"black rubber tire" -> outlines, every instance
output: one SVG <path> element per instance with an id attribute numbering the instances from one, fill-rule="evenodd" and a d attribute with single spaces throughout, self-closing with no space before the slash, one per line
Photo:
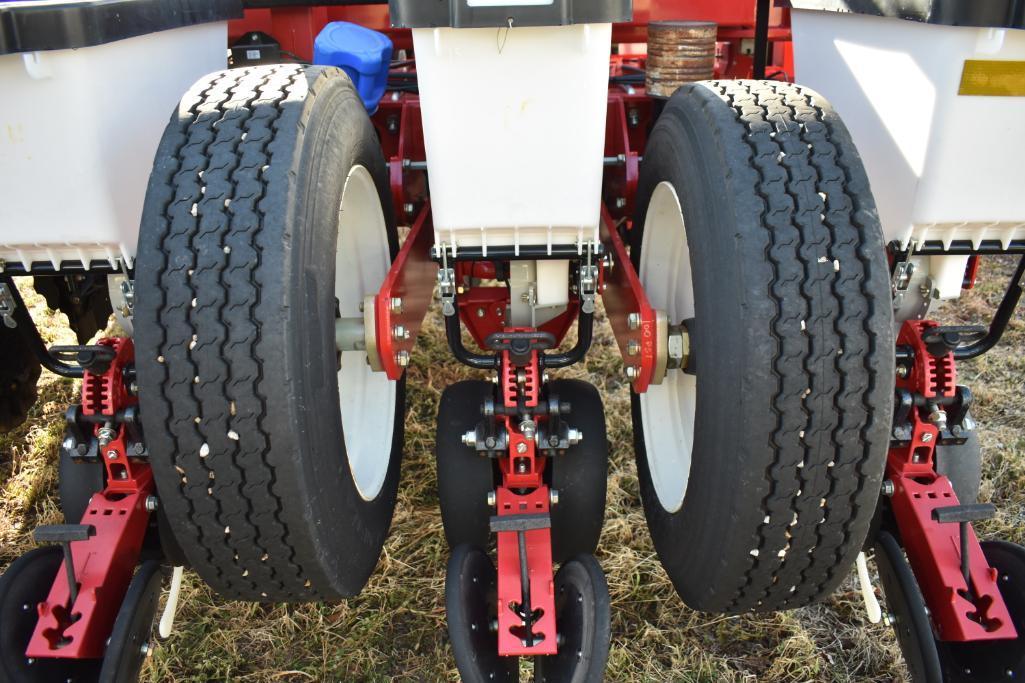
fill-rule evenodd
<path id="1" fill-rule="evenodd" d="M 575 556 L 593 554 L 598 546 L 604 519 L 609 451 L 604 410 L 600 394 L 594 386 L 584 381 L 567 379 L 549 381 L 546 391 L 557 396 L 561 402 L 570 402 L 571 410 L 565 421 L 583 434 L 582 440 L 563 454 L 549 459 L 547 466 L 549 485 L 559 493 L 559 502 L 551 508 L 553 561 L 563 563 Z"/>
<path id="2" fill-rule="evenodd" d="M 142 651 L 142 646 L 153 647 L 151 636 L 159 600 L 162 578 L 159 562 L 147 561 L 140 566 L 131 580 L 115 621 L 108 643 L 99 677 L 99 683 L 130 683 L 137 681 L 148 652 Z"/>
<path id="3" fill-rule="evenodd" d="M 495 476 L 493 462 L 462 442 L 463 434 L 474 429 L 482 417 L 481 409 L 486 398 L 494 396 L 494 385 L 487 381 L 466 380 L 447 386 L 440 397 L 435 445 L 439 502 L 445 534 L 451 549 L 464 544 L 482 548 L 489 548 L 490 536 L 489 520 L 492 512 L 487 503 L 487 494 L 495 488 Z"/>
<path id="4" fill-rule="evenodd" d="M 943 666 L 945 683 L 992 683 L 1021 680 L 1025 675 L 1025 547 L 1005 541 L 985 541 L 980 544 L 987 561 L 998 573 L 997 584 L 1007 607 L 1018 635 L 1014 640 L 999 640 L 970 643 L 938 642 L 940 660 Z"/>
<path id="5" fill-rule="evenodd" d="M 888 610 L 893 620 L 892 625 L 913 683 L 939 683 L 943 681 L 939 656 L 930 621 L 921 590 L 899 544 L 891 534 L 885 531 L 878 534 L 875 549 L 875 558 Z"/>
<path id="6" fill-rule="evenodd" d="M 447 568 L 445 590 L 447 624 L 453 653 L 461 679 L 465 683 L 514 683 L 518 681 L 518 657 L 499 657 L 497 634 L 490 629 L 491 621 L 497 618 L 497 576 L 494 566 L 486 553 L 478 547 L 462 544 L 453 549 Z"/>
<path id="7" fill-rule="evenodd" d="M 934 455 L 936 471 L 948 477 L 961 504 L 972 504 L 978 502 L 979 491 L 981 484 L 981 448 L 977 432 L 971 430 L 967 435 L 965 443 L 958 445 L 948 445 L 940 444 L 936 446 Z"/>
<path id="8" fill-rule="evenodd" d="M 37 604 L 47 598 L 56 575 L 62 564 L 62 550 L 56 546 L 46 546 L 31 550 L 14 561 L 0 579 L 0 680 L 12 683 L 50 683 L 54 681 L 71 681 L 75 683 L 91 683 L 97 680 L 102 660 L 69 660 L 40 658 L 30 663 L 24 654 L 38 620 Z"/>
<path id="9" fill-rule="evenodd" d="M 883 473 L 891 419 L 894 370 L 891 300 L 882 232 L 864 168 L 846 128 L 822 96 L 802 87 L 775 81 L 711 81 L 685 85 L 670 99 L 649 138 L 641 169 L 631 241 L 633 264 L 640 264 L 645 215 L 654 189 L 663 181 L 673 184 L 683 208 L 693 273 L 695 316 L 691 339 L 697 374 L 695 439 L 687 495 L 678 511 L 669 513 L 658 501 L 648 465 L 638 397 L 633 395 L 635 448 L 645 513 L 659 558 L 682 599 L 694 609 L 722 613 L 793 608 L 824 598 L 847 576 L 869 529 Z"/>
<path id="10" fill-rule="evenodd" d="M 610 616 L 610 598 L 606 580 L 597 559 L 590 555 L 583 555 L 566 562 L 555 575 L 557 630 L 563 638 L 556 655 L 534 657 L 535 679 L 536 683 L 602 683 L 609 653 L 611 637 Z"/>
<path id="11" fill-rule="evenodd" d="M 41 366 L 18 329 L 8 327 L 0 320 L 0 433 L 9 432 L 24 423 L 37 397 L 37 383 L 41 373 Z"/>
<path id="12" fill-rule="evenodd" d="M 60 507 L 66 524 L 78 524 L 82 522 L 82 518 L 93 494 L 103 490 L 106 483 L 106 469 L 102 462 L 76 462 L 62 446 L 59 450 L 58 483 Z"/>
<path id="13" fill-rule="evenodd" d="M 135 339 L 142 419 L 160 501 L 178 542 L 201 577 L 226 598 L 265 601 L 333 600 L 358 594 L 375 567 L 393 515 L 403 440 L 404 385 L 398 384 L 394 434 L 381 438 L 382 457 L 391 457 L 382 490 L 371 502 L 361 498 L 349 470 L 341 423 L 334 327 L 336 305 L 333 290 L 340 199 L 349 170 L 359 163 L 370 172 L 379 195 L 393 258 L 398 246 L 385 162 L 371 122 L 350 79 L 336 68 L 272 65 L 218 72 L 203 78 L 184 96 L 159 145 L 144 205 L 136 273 Z"/>

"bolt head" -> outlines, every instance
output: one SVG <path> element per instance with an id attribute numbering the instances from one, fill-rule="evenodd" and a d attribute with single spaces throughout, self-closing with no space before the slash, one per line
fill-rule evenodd
<path id="1" fill-rule="evenodd" d="M 923 443 L 928 443 L 932 441 L 933 439 L 933 434 L 929 432 L 922 434 L 922 439 Z"/>
<path id="2" fill-rule="evenodd" d="M 403 301 L 401 298 L 396 297 L 390 299 L 389 306 L 391 312 L 395 313 L 399 313 L 402 311 Z"/>
<path id="3" fill-rule="evenodd" d="M 631 380 L 633 380 L 637 378 L 639 374 L 638 368 L 634 366 L 626 366 L 625 371 L 626 377 Z"/>
<path id="4" fill-rule="evenodd" d="M 523 454 L 527 452 L 528 448 L 527 444 L 521 441 L 517 444 L 516 449 L 516 453 Z"/>
<path id="5" fill-rule="evenodd" d="M 479 306 L 476 310 L 476 314 L 478 318 L 482 318 L 485 317 L 485 312 L 484 308 L 480 307 Z"/>
<path id="6" fill-rule="evenodd" d="M 408 352 L 404 350 L 395 354 L 395 361 L 397 365 L 404 368 L 408 366 L 410 362 L 410 356 Z"/>
<path id="7" fill-rule="evenodd" d="M 146 510 L 152 512 L 157 510 L 158 506 L 158 500 L 155 496 L 151 495 L 146 498 L 145 502 L 145 506 Z"/>
<path id="8" fill-rule="evenodd" d="M 628 355 L 633 356 L 637 356 L 640 351 L 640 345 L 638 341 L 631 339 L 627 345 L 627 351 Z"/>
<path id="9" fill-rule="evenodd" d="M 556 489 L 550 489 L 549 494 L 549 501 L 551 506 L 556 506 L 559 502 L 559 491 Z"/>
<path id="10" fill-rule="evenodd" d="M 403 340 L 409 338 L 409 332 L 404 326 L 400 325 L 393 326 L 393 338 L 396 340 Z"/>
<path id="11" fill-rule="evenodd" d="M 615 204 L 616 208 L 625 208 L 626 204 L 627 203 L 625 198 L 621 197 L 620 197 L 615 200 Z"/>
<path id="12" fill-rule="evenodd" d="M 897 365 L 896 369 L 896 373 L 900 378 L 906 378 L 909 374 L 909 370 L 907 366 L 903 365 Z"/>
<path id="13" fill-rule="evenodd" d="M 582 432 L 574 428 L 568 429 L 567 437 L 570 445 L 574 445 L 579 443 L 583 439 Z"/>
<path id="14" fill-rule="evenodd" d="M 118 458 L 118 454 L 117 451 L 112 449 L 112 450 L 107 451 L 107 455 L 108 459 L 112 460 L 116 460 Z"/>
<path id="15" fill-rule="evenodd" d="M 895 491 L 895 486 L 893 480 L 884 480 L 882 484 L 881 491 L 882 495 L 889 497 L 893 495 Z"/>
<path id="16" fill-rule="evenodd" d="M 487 504 L 490 508 L 494 508 L 497 503 L 497 493 L 493 490 L 488 492 L 487 497 Z"/>
<path id="17" fill-rule="evenodd" d="M 471 430 L 472 431 L 468 431 L 462 435 L 462 443 L 467 446 L 472 447 L 476 446 L 476 432 Z"/>
<path id="18" fill-rule="evenodd" d="M 631 330 L 635 330 L 639 329 L 641 322 L 641 317 L 639 313 L 630 313 L 627 320 L 629 329 Z"/>
<path id="19" fill-rule="evenodd" d="M 413 214 L 415 207 L 413 203 L 404 203 L 403 207 L 406 214 L 409 215 Z"/>

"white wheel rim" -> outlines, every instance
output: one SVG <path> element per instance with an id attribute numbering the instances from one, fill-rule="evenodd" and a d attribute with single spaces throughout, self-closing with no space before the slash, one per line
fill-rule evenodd
<path id="1" fill-rule="evenodd" d="M 667 512 L 676 512 L 681 508 L 686 494 L 691 467 L 694 435 L 696 396 L 696 376 L 670 369 L 661 385 L 652 385 L 639 397 L 647 463 L 659 502 Z M 666 312 L 671 323 L 675 324 L 694 316 L 694 298 L 690 257 L 684 221 L 677 193 L 670 182 L 662 182 L 655 188 L 645 218 L 641 250 L 639 276 L 651 305 Z"/>
<path id="2" fill-rule="evenodd" d="M 343 351 L 337 379 L 344 444 L 350 471 L 359 494 L 366 501 L 374 500 L 381 491 L 389 468 L 395 420 L 396 386 L 384 373 L 373 372 L 367 363 L 365 351 Z M 339 209 L 334 289 L 341 317 L 361 317 L 360 306 L 364 296 L 378 291 L 390 267 L 390 253 L 385 222 L 378 193 L 372 177 L 365 167 L 356 164 L 350 171 L 346 180 Z"/>

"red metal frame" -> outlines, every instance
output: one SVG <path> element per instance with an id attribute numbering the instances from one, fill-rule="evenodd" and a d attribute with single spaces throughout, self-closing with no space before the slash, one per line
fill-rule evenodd
<path id="1" fill-rule="evenodd" d="M 932 518 L 934 509 L 960 505 L 949 479 L 936 472 L 934 464 L 935 446 L 940 436 L 939 429 L 921 415 L 922 408 L 913 408 L 911 412 L 912 433 L 909 441 L 891 446 L 885 472 L 894 485 L 891 505 L 909 561 L 926 602 L 939 639 L 945 641 L 974 641 L 1017 638 L 1017 633 L 996 583 L 997 572 L 988 565 L 973 529 L 968 530 L 969 563 L 972 587 L 967 585 L 961 571 L 960 531 L 958 524 L 941 524 Z M 928 353 L 922 335 L 937 322 L 910 320 L 905 322 L 898 336 L 897 345 L 912 348 L 915 363 L 906 377 L 897 379 L 897 386 L 928 398 L 952 398 L 956 390 L 956 371 L 953 352 L 937 358 Z M 969 589 L 975 598 L 969 600 Z"/>
<path id="2" fill-rule="evenodd" d="M 432 297 L 433 287 L 438 267 L 430 258 L 430 250 L 434 238 L 429 202 L 421 210 L 374 300 L 377 344 L 381 365 L 390 379 L 399 380 L 406 367 L 398 362 L 398 355 L 403 352 L 410 354 L 414 346 Z M 395 333 L 399 329 L 404 329 L 406 334 L 399 336 Z"/>
<path id="3" fill-rule="evenodd" d="M 654 377 L 658 351 L 657 314 L 648 301 L 644 289 L 632 264 L 628 253 L 617 231 L 615 223 L 603 205 L 600 234 L 602 241 L 609 249 L 612 266 L 604 275 L 602 294 L 605 310 L 624 361 L 638 370 L 632 381 L 632 388 L 639 393 L 646 391 Z M 637 326 L 630 326 L 630 316 L 635 314 L 639 316 Z M 637 353 L 631 353 L 631 345 L 636 348 Z"/>
<path id="4" fill-rule="evenodd" d="M 58 572 L 47 599 L 38 605 L 39 619 L 26 651 L 28 658 L 94 659 L 103 657 L 106 644 L 140 554 L 149 519 L 145 501 L 154 488 L 149 464 L 132 460 L 127 453 L 127 428 L 122 424 L 117 426 L 116 436 L 105 444 L 101 439 L 100 455 L 107 470 L 107 487 L 90 500 L 81 522 L 95 527 L 95 535 L 87 540 L 71 543 L 75 575 L 79 588 L 77 600 L 71 605 L 66 573 L 63 569 Z M 116 356 L 109 369 L 100 375 L 85 371 L 83 379 L 82 402 L 84 414 L 109 417 L 112 423 L 119 412 L 138 401 L 125 390 L 124 370 L 133 361 L 134 349 L 131 338 L 102 339 L 98 344 L 115 348 Z M 98 424 L 95 429 L 97 437 L 104 426 Z"/>

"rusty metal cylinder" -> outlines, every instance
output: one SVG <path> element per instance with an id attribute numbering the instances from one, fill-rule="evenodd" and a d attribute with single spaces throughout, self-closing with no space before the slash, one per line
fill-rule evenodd
<path id="1" fill-rule="evenodd" d="M 690 21 L 657 21 L 649 23 L 646 80 L 647 92 L 650 96 L 668 98 L 685 83 L 713 78 L 715 60 L 717 25 L 712 22 Z"/>

